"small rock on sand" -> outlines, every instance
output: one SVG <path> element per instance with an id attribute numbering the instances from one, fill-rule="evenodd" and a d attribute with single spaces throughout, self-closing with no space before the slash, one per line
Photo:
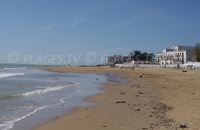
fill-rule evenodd
<path id="1" fill-rule="evenodd" d="M 136 109 L 136 111 L 140 111 L 140 109 Z"/>
<path id="2" fill-rule="evenodd" d="M 181 123 L 180 128 L 187 128 L 187 125 L 186 124 L 182 124 Z"/>
<path id="3" fill-rule="evenodd" d="M 124 101 L 118 101 L 115 103 L 127 103 Z"/>

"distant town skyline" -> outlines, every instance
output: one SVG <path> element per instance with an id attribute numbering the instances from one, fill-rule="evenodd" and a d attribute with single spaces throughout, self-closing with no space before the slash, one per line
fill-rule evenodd
<path id="1" fill-rule="evenodd" d="M 121 1 L 119 0 L 100 0 L 83 0 L 85 1 L 75 0 L 72 1 L 68 0 L 42 0 L 44 1 L 35 0 L 25 1 L 27 0 L 14 1 L 0 0 L 0 30 L 0 63 L 45 64 L 70 64 L 74 65 L 85 64 L 98 64 L 102 63 L 106 55 L 128 55 L 131 51 L 136 50 L 155 54 L 165 48 L 169 48 L 174 45 L 193 46 L 198 42 L 200 42 L 200 15 L 199 0 L 194 0 L 190 1 L 186 0 L 130 0 Z"/>

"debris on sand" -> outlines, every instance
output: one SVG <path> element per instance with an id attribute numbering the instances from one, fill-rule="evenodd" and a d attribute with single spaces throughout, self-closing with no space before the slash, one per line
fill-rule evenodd
<path id="1" fill-rule="evenodd" d="M 115 103 L 127 103 L 124 101 L 118 101 Z"/>

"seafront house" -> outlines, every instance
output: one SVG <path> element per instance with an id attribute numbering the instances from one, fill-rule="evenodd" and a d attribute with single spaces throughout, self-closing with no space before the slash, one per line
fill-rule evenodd
<path id="1" fill-rule="evenodd" d="M 114 56 L 107 56 L 107 65 L 121 64 L 123 64 L 125 62 L 129 61 L 130 57 L 128 56 L 116 55 L 112 55 Z"/>
<path id="2" fill-rule="evenodd" d="M 175 45 L 170 49 L 165 49 L 161 52 L 158 53 L 156 58 L 157 62 L 161 65 L 167 65 L 182 64 L 192 61 L 194 57 L 194 47 L 192 46 L 183 46 Z"/>

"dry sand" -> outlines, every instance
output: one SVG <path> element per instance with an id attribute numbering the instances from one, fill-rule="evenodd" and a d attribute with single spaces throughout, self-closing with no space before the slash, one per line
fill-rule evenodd
<path id="1" fill-rule="evenodd" d="M 96 106 L 75 108 L 72 113 L 56 118 L 53 120 L 36 128 L 35 130 L 83 130 L 122 130 L 120 129 L 128 130 L 132 130 L 153 129 L 158 130 L 162 129 L 171 130 L 181 129 L 180 124 L 186 124 L 188 130 L 196 130 L 200 129 L 200 88 L 200 70 L 188 70 L 188 72 L 183 72 L 179 69 L 149 69 L 145 68 L 125 69 L 105 67 L 48 67 L 43 69 L 51 71 L 70 72 L 95 73 L 114 73 L 122 77 L 127 79 L 127 83 L 105 83 L 102 89 L 108 92 L 89 97 L 85 100 L 95 102 L 99 102 L 100 105 Z M 140 73 L 144 74 L 142 78 L 139 78 Z"/>

